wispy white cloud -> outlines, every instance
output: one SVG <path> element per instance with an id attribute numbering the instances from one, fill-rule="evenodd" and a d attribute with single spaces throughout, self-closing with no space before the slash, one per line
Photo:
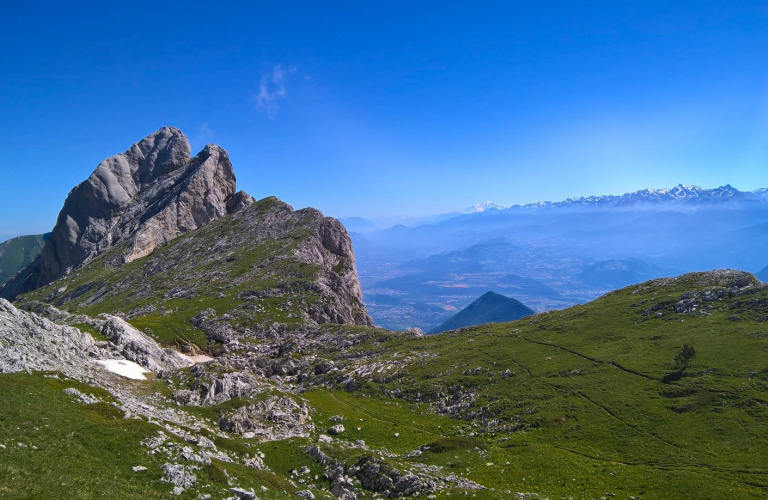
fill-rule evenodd
<path id="1" fill-rule="evenodd" d="M 207 122 L 203 122 L 198 128 L 198 132 L 200 135 L 208 137 L 213 138 L 215 135 L 214 131 L 210 128 Z"/>
<path id="2" fill-rule="evenodd" d="M 271 118 L 275 117 L 279 107 L 279 102 L 287 97 L 287 90 L 286 86 L 290 76 L 296 73 L 296 68 L 292 66 L 287 68 L 279 64 L 277 64 L 263 74 L 259 86 L 259 91 L 256 97 L 256 104 L 257 108 L 266 112 Z"/>
<path id="3" fill-rule="evenodd" d="M 196 150 L 206 144 L 211 143 L 214 139 L 216 135 L 214 130 L 209 126 L 207 122 L 202 122 L 197 128 L 194 133 L 190 138 L 190 142 L 192 147 Z"/>

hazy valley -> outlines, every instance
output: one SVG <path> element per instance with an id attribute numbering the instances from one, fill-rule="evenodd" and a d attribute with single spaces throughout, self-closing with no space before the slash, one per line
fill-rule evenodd
<path id="1" fill-rule="evenodd" d="M 489 290 L 513 297 L 539 312 L 591 301 L 608 291 L 656 278 L 674 276 L 688 272 L 722 268 L 743 269 L 756 272 L 765 267 L 766 254 L 755 249 L 766 243 L 768 207 L 765 191 L 743 192 L 729 186 L 710 190 L 680 185 L 674 189 L 640 191 L 619 196 L 593 197 L 452 215 L 438 222 L 377 229 L 352 234 L 368 307 L 376 323 L 389 328 L 417 327 L 429 330 Z"/>

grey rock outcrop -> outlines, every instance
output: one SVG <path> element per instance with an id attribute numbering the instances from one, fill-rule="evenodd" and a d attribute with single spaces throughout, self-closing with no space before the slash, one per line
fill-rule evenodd
<path id="1" fill-rule="evenodd" d="M 104 355 L 90 335 L 72 327 L 58 325 L 46 319 L 19 310 L 4 299 L 0 299 L 0 373 L 6 373 L 30 370 L 37 371 L 60 371 L 67 375 L 79 375 L 95 365 L 89 360 Z"/>
<path id="2" fill-rule="evenodd" d="M 243 500 L 257 500 L 258 498 L 253 490 L 254 489 L 247 490 L 243 488 L 237 487 L 233 487 L 235 488 L 230 488 L 230 492 L 234 494 L 236 498 Z"/>
<path id="3" fill-rule="evenodd" d="M 186 489 L 195 485 L 198 477 L 189 470 L 194 470 L 194 468 L 176 464 L 167 463 L 163 465 L 163 470 L 165 474 L 163 481 L 170 483 L 174 486 L 173 495 L 179 495 Z"/>
<path id="4" fill-rule="evenodd" d="M 92 404 L 97 403 L 101 401 L 100 399 L 88 394 L 86 394 L 73 387 L 71 387 L 64 389 L 63 393 L 77 397 L 82 403 L 87 404 Z"/>
<path id="5" fill-rule="evenodd" d="M 99 320 L 101 333 L 108 337 L 109 342 L 95 342 L 91 335 L 73 327 L 58 324 L 48 319 L 18 309 L 4 299 L 0 299 L 0 373 L 24 371 L 60 371 L 66 375 L 81 379 L 103 371 L 96 363 L 96 359 L 128 359 L 151 371 L 171 370 L 191 365 L 191 361 L 173 350 L 161 348 L 156 342 L 117 317 L 107 316 L 105 320 Z"/>
<path id="6" fill-rule="evenodd" d="M 254 374 L 247 372 L 231 372 L 217 362 L 213 361 L 209 363 L 196 365 L 186 372 L 175 372 L 174 376 L 182 379 L 180 385 L 190 388 L 174 391 L 173 398 L 180 403 L 190 406 L 212 406 L 236 398 L 243 397 L 266 390 L 272 387 Z"/>
<path id="7" fill-rule="evenodd" d="M 336 436 L 341 434 L 345 432 L 345 428 L 342 424 L 338 424 L 333 426 L 328 429 L 328 433 Z"/>
<path id="8" fill-rule="evenodd" d="M 192 365 L 191 361 L 178 352 L 168 348 L 162 348 L 153 340 L 129 324 L 121 318 L 114 316 L 105 316 L 105 321 L 101 328 L 101 333 L 109 339 L 110 347 L 119 352 L 124 358 L 134 362 L 153 372 L 159 372 L 163 370 L 172 370 Z"/>
<path id="9" fill-rule="evenodd" d="M 234 213 L 239 211 L 255 202 L 254 197 L 243 191 L 239 191 L 229 199 L 227 203 L 227 211 L 230 213 Z"/>
<path id="10" fill-rule="evenodd" d="M 128 262 L 152 253 L 155 248 L 168 242 L 181 234 L 195 229 L 227 214 L 242 209 L 254 200 L 243 192 L 235 193 L 236 180 L 227 152 L 216 145 L 207 145 L 195 158 L 190 158 L 190 144 L 180 129 L 164 127 L 134 145 L 125 152 L 108 158 L 101 162 L 88 179 L 78 185 L 69 193 L 50 237 L 39 256 L 28 266 L 7 283 L 0 294 L 10 299 L 49 283 L 122 243 L 127 243 L 121 259 Z"/>

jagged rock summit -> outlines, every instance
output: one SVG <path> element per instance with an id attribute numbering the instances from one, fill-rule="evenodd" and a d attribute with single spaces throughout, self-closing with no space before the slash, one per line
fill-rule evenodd
<path id="1" fill-rule="evenodd" d="M 195 229 L 252 203 L 253 199 L 244 192 L 236 192 L 236 179 L 227 151 L 215 145 L 208 145 L 194 157 L 190 159 L 190 145 L 185 135 L 178 128 L 164 127 L 132 146 L 126 152 L 104 159 L 88 178 L 71 190 L 58 217 L 56 224 L 40 255 L 28 266 L 7 283 L 0 295 L 10 299 L 56 280 L 120 244 L 127 243 L 123 261 L 128 262 L 149 254 L 157 247 L 184 233 Z"/>

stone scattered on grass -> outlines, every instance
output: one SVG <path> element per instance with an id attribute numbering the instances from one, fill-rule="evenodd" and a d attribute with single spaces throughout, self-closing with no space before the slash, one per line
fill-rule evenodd
<path id="1" fill-rule="evenodd" d="M 251 457 L 245 457 L 242 461 L 245 466 L 258 470 L 263 470 L 266 468 L 264 463 L 262 459 L 258 456 Z"/>
<path id="2" fill-rule="evenodd" d="M 342 424 L 338 424 L 329 428 L 328 431 L 331 435 L 339 435 L 345 432 L 345 428 Z"/>
<path id="3" fill-rule="evenodd" d="M 230 488 L 230 492 L 234 494 L 238 498 L 242 500 L 257 500 L 257 496 L 253 490 L 246 490 L 242 488 L 236 487 L 234 488 Z"/>
<path id="4" fill-rule="evenodd" d="M 62 391 L 67 394 L 75 396 L 81 400 L 85 404 L 92 404 L 97 403 L 102 401 L 94 396 L 85 394 L 75 388 L 71 387 L 67 388 Z"/>
<path id="5" fill-rule="evenodd" d="M 191 467 L 182 466 L 184 465 L 167 463 L 163 465 L 163 470 L 167 476 L 163 480 L 174 485 L 173 494 L 176 495 L 180 495 L 187 488 L 193 487 L 196 482 L 197 477 L 187 470 L 194 470 L 197 468 Z"/>

